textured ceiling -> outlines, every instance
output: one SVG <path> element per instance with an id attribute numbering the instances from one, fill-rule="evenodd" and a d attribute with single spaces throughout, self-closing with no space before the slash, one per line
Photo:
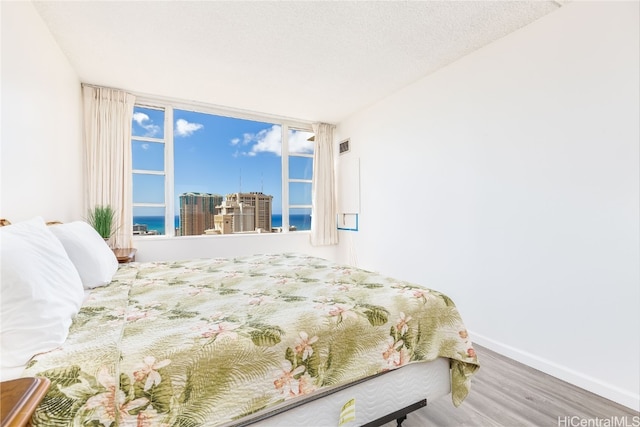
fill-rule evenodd
<path id="1" fill-rule="evenodd" d="M 318 120 L 335 123 L 443 66 L 561 7 L 560 2 L 535 0 L 523 2 L 505 1 L 354 1 L 261 1 L 255 2 L 233 1 L 33 1 L 34 5 L 83 82 L 125 89 L 136 92 L 306 120 Z"/>

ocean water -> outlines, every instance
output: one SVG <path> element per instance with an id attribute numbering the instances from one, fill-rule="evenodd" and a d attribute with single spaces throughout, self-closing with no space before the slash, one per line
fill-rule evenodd
<path id="1" fill-rule="evenodd" d="M 165 234 L 165 230 L 164 217 L 160 216 L 133 216 L 133 224 L 146 224 L 149 231 L 156 230 L 160 234 Z M 310 230 L 311 220 L 311 215 L 290 215 L 290 225 L 296 226 L 297 230 Z M 272 214 L 272 227 L 282 227 L 282 215 L 278 214 Z M 175 228 L 179 228 L 179 217 L 177 214 L 174 221 Z"/>

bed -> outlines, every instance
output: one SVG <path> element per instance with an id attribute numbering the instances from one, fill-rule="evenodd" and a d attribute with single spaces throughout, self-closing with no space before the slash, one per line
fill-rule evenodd
<path id="1" fill-rule="evenodd" d="M 471 377 L 480 366 L 464 325 L 452 300 L 440 292 L 357 268 L 302 254 L 264 254 L 228 259 L 195 259 L 173 262 L 131 263 L 113 267 L 114 263 L 84 225 L 74 225 L 81 233 L 70 233 L 63 224 L 43 229 L 38 221 L 37 232 L 60 241 L 83 286 L 81 304 L 71 318 L 65 340 L 46 350 L 34 348 L 17 376 L 45 376 L 53 384 L 31 420 L 33 425 L 152 425 L 201 426 L 380 425 L 425 405 L 427 401 L 450 394 L 453 405 L 460 405 L 469 392 Z M 7 329 L 3 293 L 3 355 L 16 339 Z M 86 249 L 86 240 L 92 240 L 93 250 Z M 86 275 L 94 275 L 89 287 Z M 3 243 L 12 239 L 2 235 Z M 3 258 L 3 283 L 6 264 Z"/>

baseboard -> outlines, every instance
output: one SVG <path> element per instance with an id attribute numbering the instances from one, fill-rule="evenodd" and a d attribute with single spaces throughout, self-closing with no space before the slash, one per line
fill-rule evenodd
<path id="1" fill-rule="evenodd" d="M 550 375 L 598 395 L 634 410 L 640 410 L 640 395 L 621 389 L 617 387 L 548 360 L 478 334 L 470 330 L 469 332 L 473 342 L 526 365 Z"/>

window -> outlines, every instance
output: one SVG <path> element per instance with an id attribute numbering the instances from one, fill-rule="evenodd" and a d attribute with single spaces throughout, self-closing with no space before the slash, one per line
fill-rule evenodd
<path id="1" fill-rule="evenodd" d="M 290 130 L 288 141 L 288 180 L 289 212 L 289 222 L 291 229 L 304 230 L 310 230 L 312 199 L 311 193 L 312 189 L 313 163 L 313 134 L 300 130 Z"/>
<path id="2" fill-rule="evenodd" d="M 134 235 L 160 235 L 178 236 L 211 234 L 288 232 L 310 229 L 314 139 L 310 125 L 250 117 L 235 117 L 223 114 L 214 114 L 204 109 L 186 108 L 150 102 L 135 105 L 132 126 L 133 187 Z"/>
<path id="3" fill-rule="evenodd" d="M 167 150 L 167 144 L 165 138 L 165 109 L 146 108 L 135 106 L 132 123 L 133 214 L 134 218 L 133 235 L 164 234 L 167 227 L 165 219 L 167 209 L 166 196 L 166 184 L 168 177 L 165 169 L 166 165 L 165 154 Z"/>

